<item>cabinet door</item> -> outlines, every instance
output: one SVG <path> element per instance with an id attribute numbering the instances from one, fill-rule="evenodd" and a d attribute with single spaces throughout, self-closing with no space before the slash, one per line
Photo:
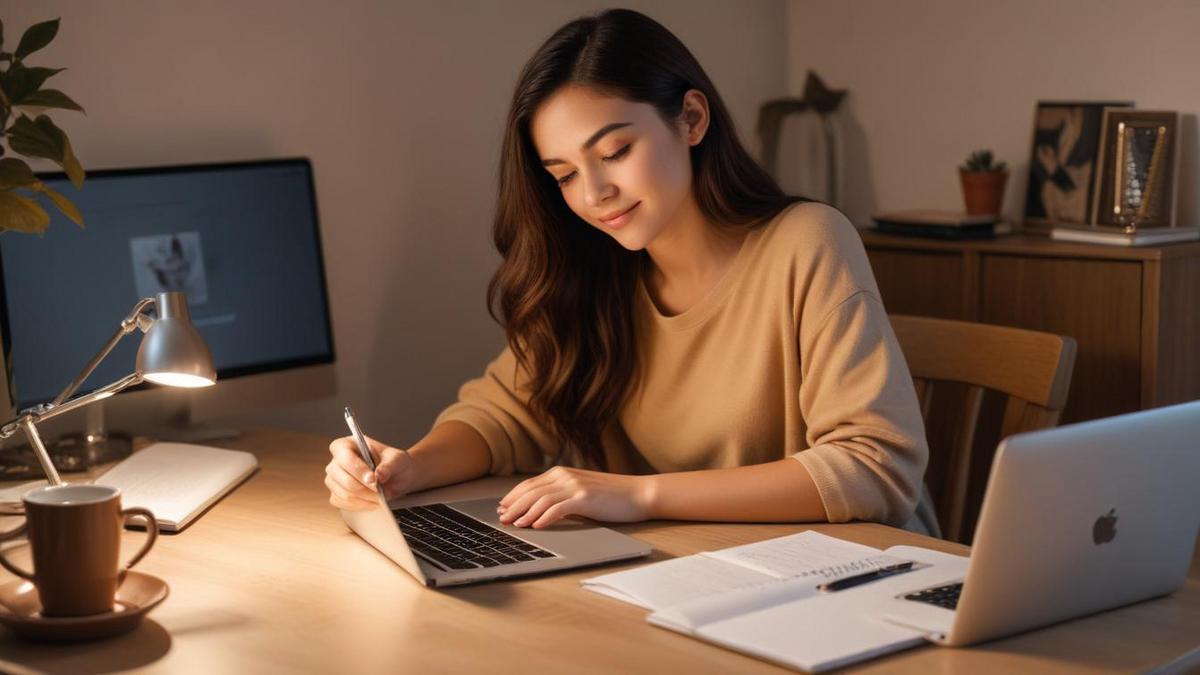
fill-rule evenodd
<path id="1" fill-rule="evenodd" d="M 967 319 L 963 255 L 959 253 L 946 253 L 877 248 L 869 248 L 867 252 L 885 307 L 889 313 L 956 319 Z"/>
<path id="2" fill-rule="evenodd" d="M 1076 338 L 1078 348 L 1072 383 L 1062 421 L 1066 423 L 1115 415 L 1140 409 L 1141 301 L 1141 262 L 1088 259 L 1031 258 L 993 254 L 983 256 L 981 263 L 981 321 L 1046 331 Z"/>

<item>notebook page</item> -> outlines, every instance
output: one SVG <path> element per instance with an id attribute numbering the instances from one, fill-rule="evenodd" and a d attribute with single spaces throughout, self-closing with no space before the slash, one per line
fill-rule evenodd
<path id="1" fill-rule="evenodd" d="M 759 584 L 765 581 L 773 581 L 776 577 L 715 559 L 694 555 L 669 560 L 625 571 L 607 574 L 583 580 L 582 584 L 585 589 L 649 609 L 655 610 L 702 597 Z"/>
<path id="2" fill-rule="evenodd" d="M 585 589 L 655 610 L 791 578 L 800 578 L 815 589 L 815 585 L 901 561 L 874 548 L 849 542 L 811 531 L 713 552 L 707 552 L 586 579 L 581 582 Z"/>
<path id="3" fill-rule="evenodd" d="M 771 578 L 770 581 L 698 598 L 660 609 L 649 617 L 650 622 L 686 632 L 692 632 L 702 626 L 743 614 L 815 596 L 819 592 L 813 579 L 795 578 L 782 580 Z"/>
<path id="4" fill-rule="evenodd" d="M 694 615 L 690 633 L 705 640 L 795 668 L 816 672 L 838 667 L 922 643 L 926 632 L 887 621 L 886 614 L 898 594 L 942 582 L 953 572 L 948 566 L 964 571 L 967 559 L 916 547 L 897 546 L 887 550 L 923 564 L 915 571 L 829 594 L 818 592 L 791 601 L 771 602 L 759 609 L 732 613 L 727 617 Z M 655 614 L 648 617 L 649 622 L 672 628 Z M 804 578 L 780 582 L 781 587 L 805 583 Z M 675 612 L 686 607 L 677 607 L 667 611 Z"/>
<path id="5" fill-rule="evenodd" d="M 778 578 L 805 577 L 817 579 L 818 583 L 860 573 L 878 567 L 899 562 L 903 559 L 885 555 L 879 549 L 839 539 L 813 531 L 806 531 L 796 534 L 711 552 L 706 552 L 699 555 L 720 560 Z"/>

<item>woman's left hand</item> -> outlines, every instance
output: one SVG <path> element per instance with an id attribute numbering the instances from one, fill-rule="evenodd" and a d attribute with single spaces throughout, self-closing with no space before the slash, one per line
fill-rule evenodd
<path id="1" fill-rule="evenodd" d="M 560 467 L 555 467 L 545 472 L 522 482 L 501 499 L 497 510 L 501 523 L 524 527 L 544 528 L 569 515 L 578 515 L 605 522 L 634 522 L 646 519 L 649 515 L 650 485 L 649 476 L 633 476 Z"/>

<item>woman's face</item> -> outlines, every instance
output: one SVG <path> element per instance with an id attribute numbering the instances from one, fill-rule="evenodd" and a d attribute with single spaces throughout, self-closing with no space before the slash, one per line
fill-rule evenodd
<path id="1" fill-rule="evenodd" d="M 581 86 L 567 86 L 554 93 L 534 114 L 529 129 L 543 167 L 554 177 L 569 208 L 586 222 L 610 235 L 627 250 L 642 250 L 664 232 L 680 210 L 691 198 L 692 171 L 689 150 L 694 134 L 687 124 L 667 125 L 653 106 L 606 95 Z M 704 101 L 699 92 L 688 92 L 693 101 Z M 702 117 L 707 121 L 706 105 Z"/>

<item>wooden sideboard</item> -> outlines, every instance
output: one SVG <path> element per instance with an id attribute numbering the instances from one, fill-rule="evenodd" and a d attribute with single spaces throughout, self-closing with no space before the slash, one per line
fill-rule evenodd
<path id="1" fill-rule="evenodd" d="M 1200 398 L 1200 242 L 1150 247 L 1124 248 L 1058 242 L 1039 237 L 1012 236 L 989 240 L 952 242 L 883 235 L 864 230 L 863 239 L 888 312 L 950 318 L 1035 329 L 1074 337 L 1078 343 L 1078 354 L 1063 423 L 1086 420 Z"/>
<path id="2" fill-rule="evenodd" d="M 1129 248 L 1057 242 L 1044 237 L 1013 235 L 992 240 L 948 241 L 893 236 L 865 230 L 861 232 L 887 311 L 891 313 L 949 318 L 1035 329 L 1073 337 L 1078 343 L 1076 364 L 1062 423 L 1082 421 L 1200 398 L 1200 242 L 1148 247 Z M 999 411 L 985 402 L 970 472 L 967 522 L 974 522 L 999 432 Z M 928 430 L 931 452 L 928 478 L 932 490 L 945 466 L 938 449 L 951 444 L 950 423 L 933 419 L 957 413 L 953 404 L 936 401 Z"/>

